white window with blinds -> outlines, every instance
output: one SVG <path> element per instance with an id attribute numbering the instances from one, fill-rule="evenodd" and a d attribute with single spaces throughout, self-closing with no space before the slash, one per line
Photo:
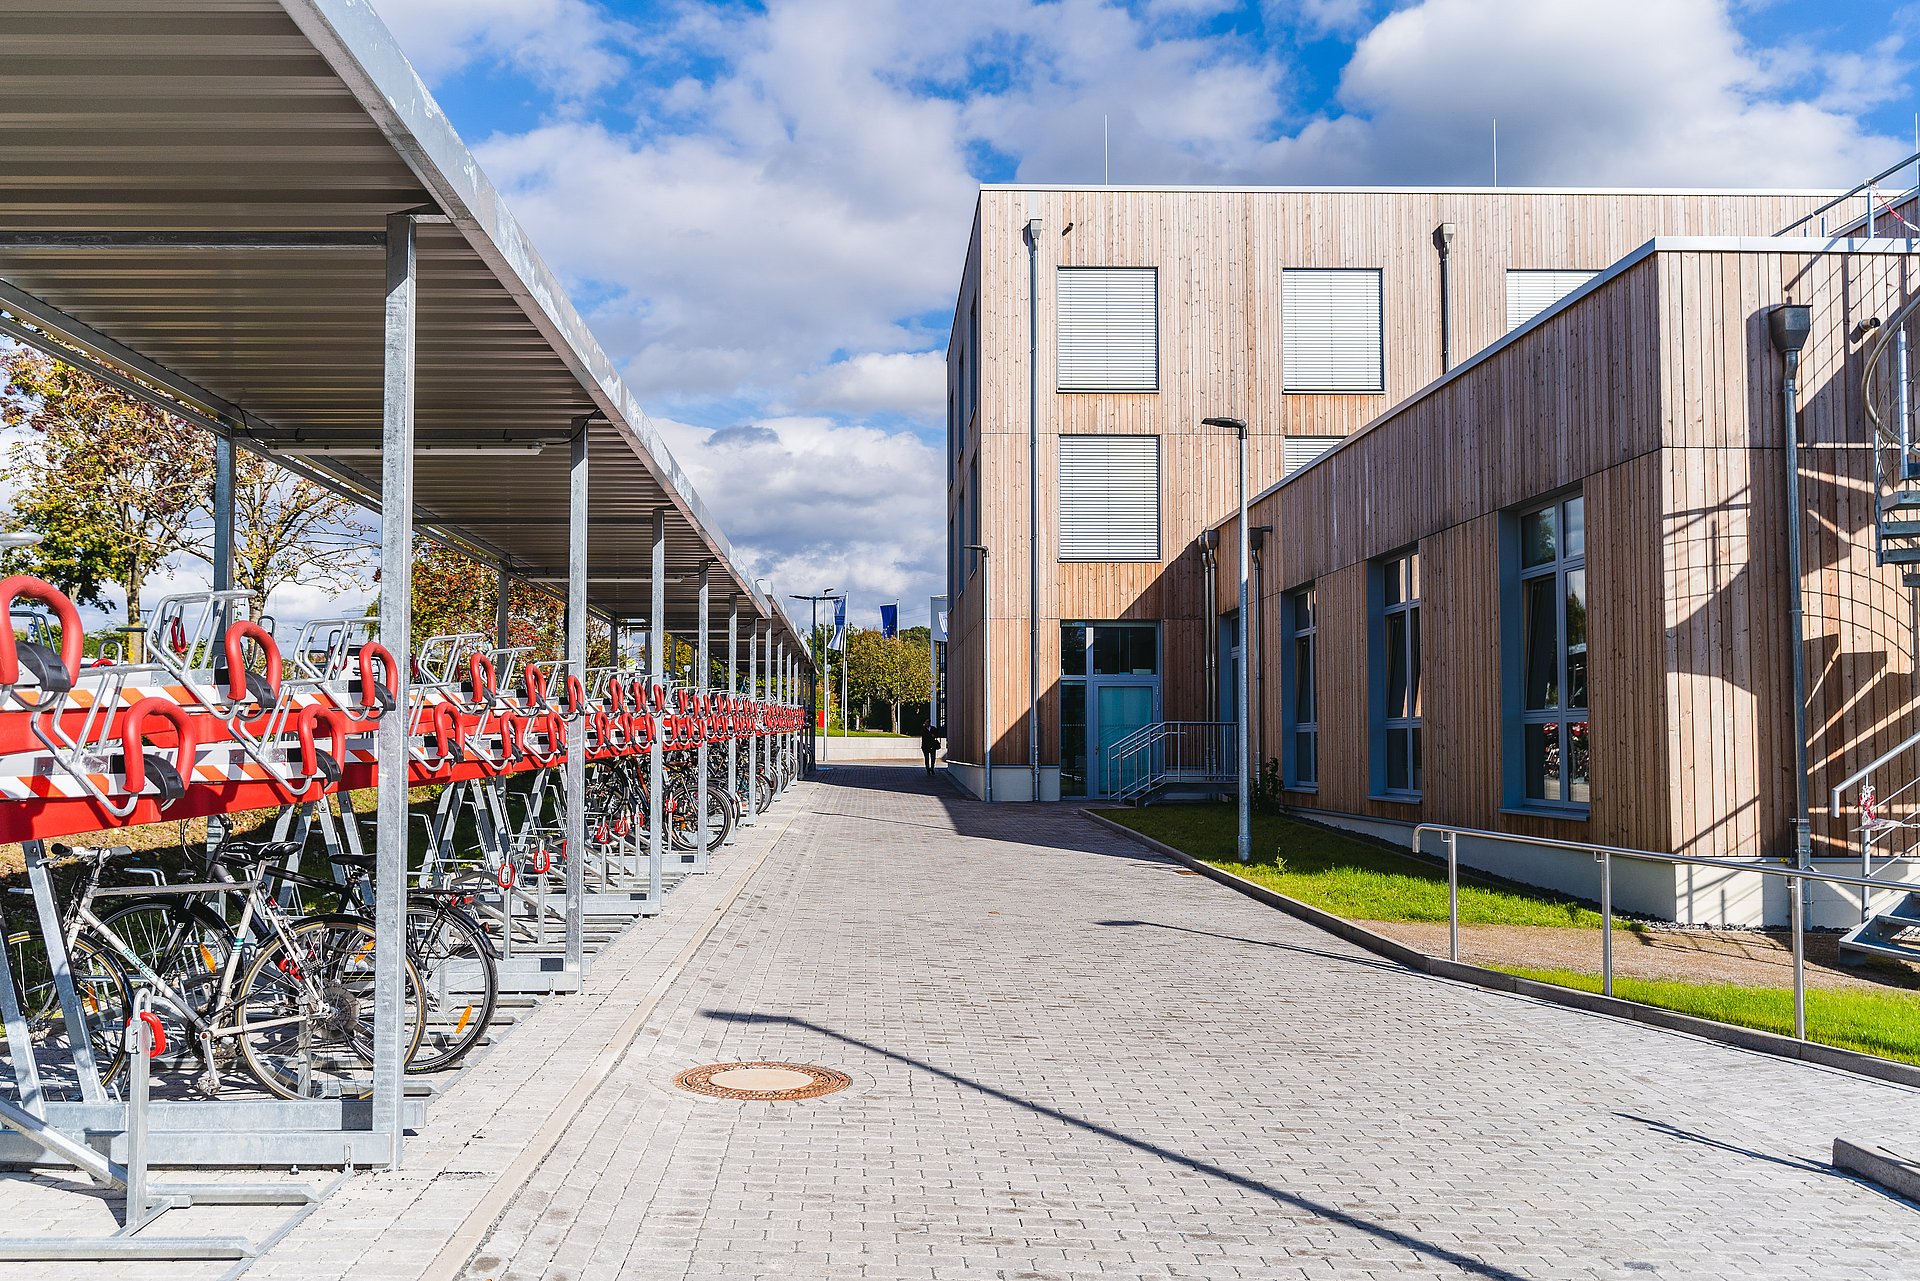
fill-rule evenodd
<path id="1" fill-rule="evenodd" d="M 1159 440 L 1156 436 L 1065 435 L 1058 438 L 1059 556 L 1060 561 L 1127 561 L 1152 562 L 1160 560 L 1160 473 Z"/>
<path id="2" fill-rule="evenodd" d="M 1056 276 L 1056 343 L 1057 389 L 1062 392 L 1153 392 L 1158 390 L 1157 269 L 1151 268 L 1093 267 L 1059 267 Z"/>
<path id="3" fill-rule="evenodd" d="M 1584 270 L 1553 270 L 1519 269 L 1506 272 L 1507 328 L 1509 332 L 1523 325 L 1593 278 L 1597 272 Z"/>
<path id="4" fill-rule="evenodd" d="M 1340 443 L 1346 437 L 1340 436 L 1289 436 L 1284 439 L 1284 474 L 1289 474 L 1311 463 Z"/>
<path id="5" fill-rule="evenodd" d="M 1283 352 L 1285 389 L 1290 392 L 1383 393 L 1384 387 L 1382 276 L 1378 269 L 1291 269 L 1283 271 Z"/>

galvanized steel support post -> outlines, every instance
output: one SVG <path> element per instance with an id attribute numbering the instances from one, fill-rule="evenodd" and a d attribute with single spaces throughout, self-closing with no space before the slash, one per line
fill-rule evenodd
<path id="1" fill-rule="evenodd" d="M 408 738 L 412 696 L 410 667 L 414 436 L 417 296 L 416 223 L 412 215 L 400 214 L 387 218 L 384 342 L 379 640 L 397 660 L 393 673 L 395 706 L 380 717 L 376 738 L 377 786 L 375 925 L 376 940 L 372 1099 L 372 1129 L 385 1138 L 389 1166 L 400 1165 L 404 1143 L 401 1113 L 404 1081 L 403 994 L 404 925 L 408 867 Z"/>
<path id="2" fill-rule="evenodd" d="M 693 684 L 696 698 L 704 700 L 708 692 L 710 663 L 709 646 L 710 564 L 702 562 L 698 586 L 698 621 L 696 639 L 696 658 Z M 694 865 L 704 870 L 709 847 L 707 726 L 704 717 L 700 720 L 700 736 L 696 751 L 697 848 Z"/>
<path id="3" fill-rule="evenodd" d="M 726 672 L 726 689 L 730 700 L 739 695 L 738 670 L 739 648 L 739 593 L 731 593 L 728 626 L 728 650 Z M 735 727 L 730 723 L 727 741 L 727 788 L 736 799 L 741 795 L 738 776 L 738 742 Z M 737 839 L 738 823 L 728 837 L 728 844 Z M 751 822 L 743 808 L 740 822 Z"/>
<path id="4" fill-rule="evenodd" d="M 230 436 L 218 435 L 215 439 L 215 472 L 212 510 L 213 534 L 211 573 L 211 589 L 218 592 L 231 590 L 235 511 L 234 492 L 235 464 L 234 443 Z M 226 814 L 208 815 L 206 845 L 209 852 L 219 847 L 227 832 Z M 233 620 L 222 617 L 217 629 L 222 635 Z M 263 612 L 265 607 L 264 599 L 259 604 Z"/>
<path id="5" fill-rule="evenodd" d="M 663 802 L 665 785 L 663 735 L 656 732 L 650 753 L 649 769 L 648 862 L 648 909 L 658 912 L 663 894 L 663 870 L 665 853 L 664 810 Z M 656 680 L 664 681 L 667 651 L 665 646 L 666 508 L 660 507 L 653 512 L 651 538 L 651 605 L 649 659 L 651 673 Z"/>
<path id="6" fill-rule="evenodd" d="M 586 723 L 584 717 L 567 727 L 567 749 L 564 771 L 566 865 L 565 870 L 565 972 L 579 979 L 585 968 L 584 933 L 586 802 Z M 585 680 L 587 648 L 587 585 L 589 510 L 589 430 L 586 421 L 577 422 L 570 453 L 566 656 L 568 673 Z M 501 577 L 502 601 L 507 587 L 504 565 Z M 504 626 L 505 608 L 501 607 L 497 621 Z"/>
<path id="7" fill-rule="evenodd" d="M 751 714 L 747 717 L 748 731 L 745 767 L 745 800 L 742 823 L 749 826 L 757 823 L 759 773 L 758 768 L 760 748 L 757 721 L 757 715 Z M 759 702 L 757 687 L 758 619 L 751 619 L 749 623 L 747 644 L 745 688 L 742 695 L 753 705 Z"/>
<path id="8" fill-rule="evenodd" d="M 511 582 L 508 564 L 504 559 L 496 564 L 496 596 L 494 622 L 494 645 L 499 648 L 508 647 L 510 595 Z M 569 579 L 569 604 L 571 609 L 573 598 Z M 573 656 L 569 650 L 569 661 L 573 661 Z"/>

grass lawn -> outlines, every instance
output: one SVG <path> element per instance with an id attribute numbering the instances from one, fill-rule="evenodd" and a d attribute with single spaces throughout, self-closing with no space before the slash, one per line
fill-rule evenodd
<path id="1" fill-rule="evenodd" d="M 1401 854 L 1375 843 L 1281 816 L 1254 815 L 1251 862 L 1241 865 L 1236 858 L 1237 819 L 1234 807 L 1226 804 L 1179 804 L 1100 811 L 1103 816 L 1264 886 L 1350 920 L 1444 922 L 1449 918 L 1445 866 Z M 1577 901 L 1548 891 L 1510 884 L 1462 869 L 1460 891 L 1461 923 L 1599 928 L 1600 915 Z"/>
<path id="2" fill-rule="evenodd" d="M 1806 996 L 1808 1039 L 1824 1044 L 1920 1065 L 1920 1001 L 1912 993 L 1808 989 Z M 1710 1020 L 1792 1036 L 1793 1026 L 1791 989 L 1644 980 L 1615 976 L 1614 995 L 1620 998 Z M 1538 970 L 1501 966 L 1506 973 L 1559 986 L 1598 993 L 1603 985 L 1600 975 L 1564 970 Z"/>

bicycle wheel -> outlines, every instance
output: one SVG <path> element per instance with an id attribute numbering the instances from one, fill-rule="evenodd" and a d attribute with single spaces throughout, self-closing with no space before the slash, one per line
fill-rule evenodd
<path id="1" fill-rule="evenodd" d="M 102 923 L 165 982 L 163 987 L 152 987 L 155 1014 L 161 1019 L 171 1054 L 183 1054 L 197 1047 L 197 1038 L 185 1014 L 189 1011 L 204 1022 L 213 1009 L 232 949 L 231 931 L 224 919 L 205 903 L 184 902 L 176 897 L 131 900 L 101 917 Z"/>
<path id="2" fill-rule="evenodd" d="M 43 1085 L 63 1093 L 70 1087 L 78 1098 L 78 1076 L 67 1027 L 49 959 L 38 935 L 23 931 L 9 935 L 6 942 L 17 994 Z M 132 1011 L 131 990 L 122 968 L 112 956 L 82 937 L 69 946 L 70 970 L 76 995 L 87 1023 L 86 1037 L 103 1083 L 112 1082 L 126 1064 L 124 1031 Z M 6 1043 L 9 1057 L 22 1052 L 7 1039 L 6 1028 L 0 1024 L 0 1042 Z"/>
<path id="3" fill-rule="evenodd" d="M 421 1040 L 406 1070 L 416 1073 L 444 1070 L 459 1062 L 477 1044 L 490 1025 L 498 997 L 498 974 L 492 947 L 482 926 L 463 910 L 425 895 L 410 900 L 408 910 L 409 957 L 420 973 L 426 1002 Z"/>
<path id="4" fill-rule="evenodd" d="M 735 813 L 724 790 L 709 783 L 707 791 L 707 839 L 706 852 L 710 854 L 719 849 L 732 829 Z M 688 822 L 683 846 L 676 838 L 676 845 L 687 850 L 695 850 L 699 845 L 697 823 Z M 689 814 L 698 810 L 698 794 L 690 787 L 686 807 Z"/>
<path id="5" fill-rule="evenodd" d="M 372 1092 L 376 966 L 374 928 L 357 917 L 329 916 L 308 919 L 290 928 L 286 940 L 276 936 L 260 949 L 246 975 L 236 1013 L 236 1034 L 249 1069 L 266 1089 L 282 1098 L 365 1098 Z M 410 1059 L 419 1046 L 423 1028 L 422 983 L 412 961 L 402 958 L 401 1061 Z"/>

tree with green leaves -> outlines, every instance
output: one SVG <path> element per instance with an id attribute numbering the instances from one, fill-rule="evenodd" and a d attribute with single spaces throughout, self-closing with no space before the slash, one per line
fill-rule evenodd
<path id="1" fill-rule="evenodd" d="M 924 701 L 930 696 L 928 664 L 928 629 L 918 628 L 888 639 L 879 630 L 849 629 L 847 637 L 847 679 L 849 698 L 857 705 L 872 700 L 889 704 L 892 730 L 900 733 L 902 703 Z"/>
<path id="2" fill-rule="evenodd" d="M 43 536 L 38 546 L 11 553 L 12 566 L 42 576 L 80 603 L 104 607 L 109 585 L 125 592 L 127 625 L 137 628 L 141 623 L 140 594 L 151 575 L 176 553 L 199 551 L 203 543 L 200 522 L 211 494 L 212 451 L 205 435 L 183 419 L 33 350 L 17 347 L 0 354 L 0 424 L 31 429 L 32 436 L 14 448 L 11 461 L 20 484 L 14 496 L 14 524 Z"/>

